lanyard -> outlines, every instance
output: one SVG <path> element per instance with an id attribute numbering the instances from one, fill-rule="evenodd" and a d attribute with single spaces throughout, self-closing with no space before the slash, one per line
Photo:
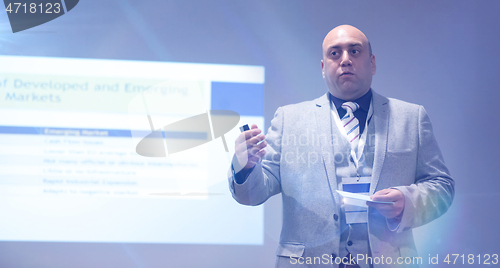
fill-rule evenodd
<path id="1" fill-rule="evenodd" d="M 351 148 L 350 153 L 355 165 L 356 169 L 358 169 L 359 165 L 359 161 L 363 152 L 365 144 L 366 144 L 367 135 L 368 123 L 371 118 L 373 114 L 373 108 L 372 101 L 371 99 L 369 109 L 366 120 L 364 130 L 360 137 L 360 139 L 357 147 L 355 151 L 349 144 L 350 148 Z M 337 126 L 339 130 L 342 134 L 346 140 L 348 140 L 346 131 L 342 124 L 337 111 L 335 111 L 337 110 L 332 108 L 331 111 Z M 331 107 L 335 107 L 333 103 L 331 101 L 330 103 Z"/>

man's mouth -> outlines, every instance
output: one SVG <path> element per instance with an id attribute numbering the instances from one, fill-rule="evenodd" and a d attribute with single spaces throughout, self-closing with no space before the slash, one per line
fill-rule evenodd
<path id="1" fill-rule="evenodd" d="M 355 75 L 353 73 L 349 72 L 344 72 L 340 75 L 342 76 L 347 75 Z"/>

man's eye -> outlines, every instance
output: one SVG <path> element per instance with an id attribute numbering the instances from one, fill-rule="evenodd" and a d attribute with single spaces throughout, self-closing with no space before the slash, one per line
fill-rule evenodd
<path id="1" fill-rule="evenodd" d="M 357 54 L 361 51 L 355 49 L 353 50 L 352 51 L 353 54 Z"/>
<path id="2" fill-rule="evenodd" d="M 334 51 L 330 53 L 332 54 L 330 55 L 335 56 L 339 54 L 335 51 Z"/>

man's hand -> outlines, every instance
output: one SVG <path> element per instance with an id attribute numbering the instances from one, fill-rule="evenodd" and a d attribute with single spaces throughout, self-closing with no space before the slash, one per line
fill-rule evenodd
<path id="1" fill-rule="evenodd" d="M 239 135 L 235 142 L 235 154 L 238 160 L 239 165 L 245 169 L 249 169 L 253 168 L 260 159 L 266 154 L 264 149 L 267 145 L 264 134 L 260 134 L 262 131 L 258 128 L 256 124 L 251 125 L 251 129 L 243 132 Z"/>
<path id="2" fill-rule="evenodd" d="M 404 194 L 400 191 L 396 189 L 383 189 L 373 194 L 370 198 L 375 201 L 379 201 L 394 202 L 393 204 L 383 204 L 379 203 L 367 202 L 367 205 L 374 208 L 381 214 L 388 219 L 396 218 L 400 218 L 402 214 L 405 204 L 405 199 Z"/>

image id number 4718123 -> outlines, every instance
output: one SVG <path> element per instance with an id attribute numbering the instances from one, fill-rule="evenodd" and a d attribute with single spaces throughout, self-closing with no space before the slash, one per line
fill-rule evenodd
<path id="1" fill-rule="evenodd" d="M 447 254 L 444 259 L 443 262 L 447 264 L 481 264 L 489 265 L 493 264 L 494 265 L 498 264 L 499 260 L 498 259 L 498 254 L 480 254 L 476 255 L 472 254 Z M 437 256 L 433 259 L 437 261 Z"/>
<path id="2" fill-rule="evenodd" d="M 9 3 L 6 8 L 6 11 L 9 13 L 60 13 L 62 10 L 61 4 L 56 2 L 57 3 L 38 3 L 40 4 L 34 3 L 25 3 L 19 2 L 21 3 Z"/>

